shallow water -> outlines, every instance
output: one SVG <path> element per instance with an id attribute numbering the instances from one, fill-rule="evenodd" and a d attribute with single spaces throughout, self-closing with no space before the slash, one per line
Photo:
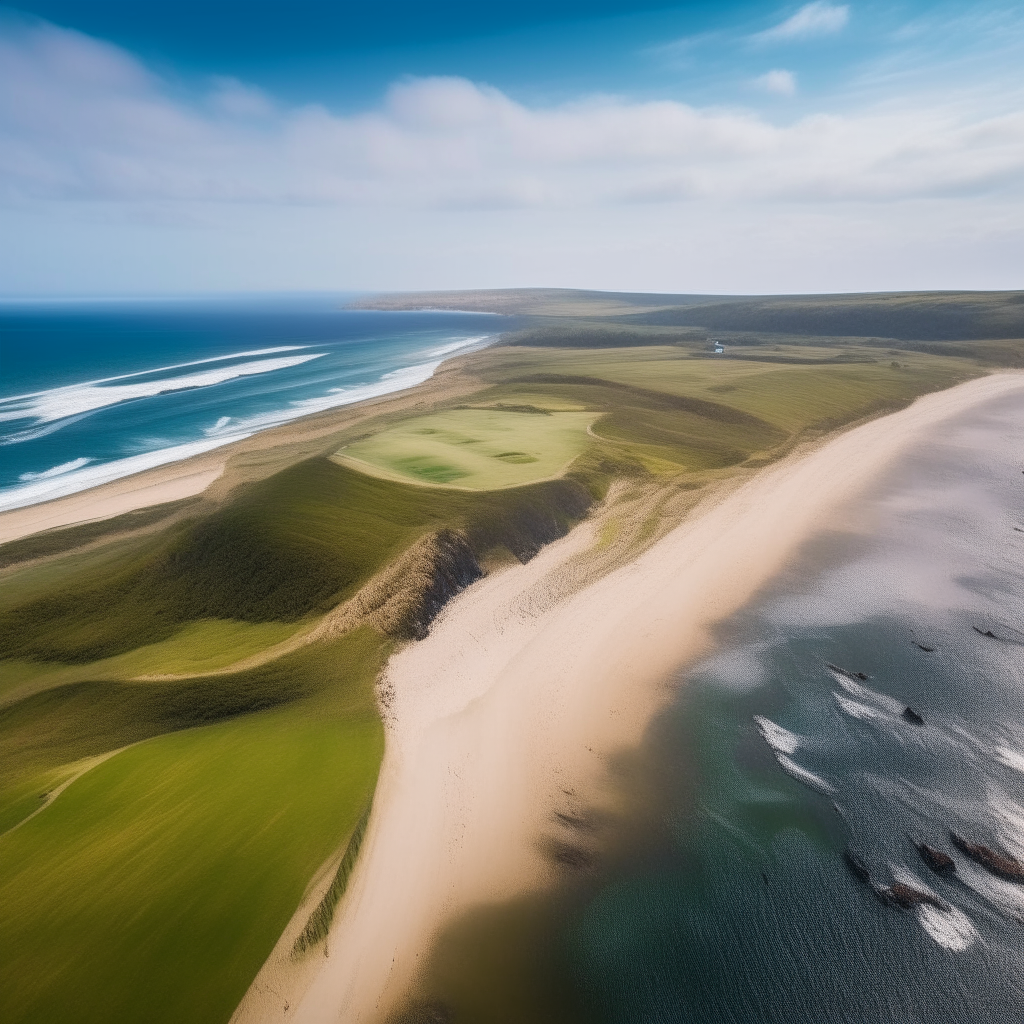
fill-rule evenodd
<path id="1" fill-rule="evenodd" d="M 717 655 L 685 673 L 678 703 L 653 728 L 649 752 L 667 809 L 664 827 L 627 859 L 565 927 L 569 974 L 590 1020 L 605 1022 L 691 1021 L 740 1022 L 1004 1022 L 1024 1020 L 1024 886 L 1000 880 L 959 853 L 949 839 L 950 828 L 1024 860 L 1024 531 L 1024 434 L 1024 408 L 1004 399 L 950 422 L 901 459 L 833 531 L 813 539 L 790 570 L 720 631 Z M 885 903 L 843 863 L 845 846 L 864 860 L 878 886 L 900 881 L 934 894 L 943 906 L 903 910 Z M 929 871 L 913 841 L 925 841 L 953 855 L 958 873 L 948 880 Z M 924 717 L 923 727 L 902 718 L 907 705 Z"/>
<path id="2" fill-rule="evenodd" d="M 29 505 L 203 452 L 298 417 L 409 387 L 427 380 L 444 358 L 481 344 L 513 323 L 509 317 L 438 312 L 371 312 L 342 310 L 343 296 L 314 298 L 28 305 L 10 303 L 0 308 L 0 510 Z"/>

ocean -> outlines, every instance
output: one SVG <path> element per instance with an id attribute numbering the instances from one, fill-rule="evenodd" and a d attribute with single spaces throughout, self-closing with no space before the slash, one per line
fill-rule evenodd
<path id="1" fill-rule="evenodd" d="M 1017 400 L 1002 400 L 956 418 L 904 456 L 842 520 L 807 543 L 799 559 L 742 613 L 720 627 L 715 656 L 679 675 L 678 700 L 652 727 L 643 757 L 643 799 L 658 806 L 643 840 L 634 836 L 595 892 L 561 926 L 561 947 L 575 996 L 592 1022 L 714 1022 L 723 1024 L 1006 1023 L 1024 1020 L 1024 885 L 1000 879 L 957 851 L 950 831 L 1024 861 L 1024 412 Z M 931 895 L 935 902 L 904 909 L 883 900 L 876 890 L 900 882 Z M 932 873 L 914 845 L 922 841 L 954 857 L 955 874 Z M 872 882 L 860 878 L 843 856 L 847 849 L 865 865 Z M 907 706 L 924 722 L 908 721 Z"/>
<path id="2" fill-rule="evenodd" d="M 0 305 L 0 511 L 30 505 L 204 452 L 295 418 L 412 386 L 427 380 L 445 357 L 484 345 L 515 322 L 511 318 L 485 314 L 442 312 L 384 312 L 344 310 L 345 296 L 222 300 L 11 304 Z"/>

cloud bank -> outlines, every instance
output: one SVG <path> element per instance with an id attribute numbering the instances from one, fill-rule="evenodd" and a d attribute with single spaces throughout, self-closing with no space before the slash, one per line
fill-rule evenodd
<path id="1" fill-rule="evenodd" d="M 217 286 L 403 287 L 529 283 L 650 287 L 722 291 L 876 286 L 884 261 L 872 252 L 887 237 L 897 269 L 920 268 L 925 281 L 949 283 L 931 267 L 976 268 L 989 238 L 1000 240 L 992 252 L 1011 250 L 1024 200 L 1024 111 L 1019 96 L 967 91 L 896 96 L 830 111 L 810 110 L 792 72 L 777 68 L 752 81 L 760 90 L 795 99 L 771 116 L 751 110 L 596 95 L 559 103 L 523 103 L 492 86 L 458 77 L 407 78 L 396 82 L 369 108 L 342 115 L 318 104 L 295 105 L 233 78 L 213 78 L 197 91 L 160 76 L 125 50 L 46 23 L 0 22 L 0 213 L 13 244 L 0 262 L 0 280 L 74 280 L 131 280 L 151 265 L 150 280 Z M 771 30 L 780 41 L 840 30 L 848 9 L 814 2 Z M 673 267 L 685 265 L 698 276 L 680 282 Z M 916 286 L 921 278 L 903 276 L 892 287 Z M 825 248 L 834 268 L 823 278 Z M 749 76 L 738 81 L 756 99 Z M 991 257 L 1012 278 L 1012 265 Z"/>
<path id="2" fill-rule="evenodd" d="M 182 100 L 131 56 L 104 43 L 50 26 L 36 26 L 0 40 L 0 193 L 9 202 L 24 200 L 160 201 L 428 208 L 547 207 L 713 199 L 739 201 L 801 198 L 804 202 L 978 193 L 1005 186 L 1024 175 L 1024 111 L 989 117 L 958 108 L 892 105 L 848 115 L 813 114 L 782 126 L 743 110 L 702 110 L 674 100 L 635 102 L 604 96 L 548 107 L 527 107 L 490 86 L 458 78 L 412 78 L 391 86 L 378 109 L 341 117 L 320 106 L 285 107 L 239 82 L 218 79 L 199 103 Z M 759 80 L 762 87 L 786 96 L 796 92 L 792 73 L 775 69 Z"/>

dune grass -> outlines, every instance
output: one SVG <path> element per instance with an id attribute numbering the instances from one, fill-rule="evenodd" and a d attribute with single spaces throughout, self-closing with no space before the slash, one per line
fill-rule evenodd
<path id="1" fill-rule="evenodd" d="M 559 475 L 588 446 L 587 430 L 596 415 L 585 412 L 553 412 L 522 402 L 512 411 L 506 408 L 464 408 L 413 418 L 346 447 L 335 456 L 335 462 L 387 478 L 478 491 L 520 486 Z"/>
<path id="2" fill-rule="evenodd" d="M 304 695 L 278 708 L 153 738 L 120 753 L 79 778 L 43 812 L 0 838 L 0 943 L 0 988 L 4 993 L 4 1019 L 12 1024 L 61 1021 L 225 1022 L 294 911 L 312 874 L 354 829 L 372 793 L 384 741 L 371 686 L 387 647 L 366 631 L 324 651 L 311 649 L 290 668 Z M 52 710 L 37 712 L 22 721 L 45 752 L 57 740 Z M 106 731 L 92 746 L 116 744 L 133 736 L 138 710 L 123 719 L 102 715 Z M 278 696 L 288 697 L 286 673 L 279 673 Z"/>
<path id="3" fill-rule="evenodd" d="M 86 664 L 110 658 L 142 647 L 169 641 L 187 624 L 212 619 L 259 623 L 299 623 L 307 616 L 321 614 L 354 593 L 367 579 L 425 534 L 447 526 L 464 530 L 481 555 L 498 545 L 523 558 L 561 533 L 585 512 L 589 498 L 578 483 L 555 481 L 498 492 L 431 491 L 371 477 L 317 457 L 298 464 L 239 493 L 228 505 L 201 519 L 180 523 L 153 537 L 113 545 L 103 553 L 67 556 L 66 571 L 57 562 L 26 568 L 9 579 L 28 599 L 0 610 L 0 659 Z M 155 657 L 146 671 L 164 671 Z"/>

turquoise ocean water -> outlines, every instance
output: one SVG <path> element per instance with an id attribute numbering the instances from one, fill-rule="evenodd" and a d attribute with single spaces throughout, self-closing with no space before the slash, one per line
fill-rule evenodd
<path id="1" fill-rule="evenodd" d="M 297 417 L 408 387 L 427 379 L 445 357 L 485 344 L 510 325 L 509 317 L 443 312 L 370 312 L 343 310 L 344 297 L 323 297 L 159 302 L 8 304 L 0 306 L 0 510 L 30 505 L 203 452 Z"/>

